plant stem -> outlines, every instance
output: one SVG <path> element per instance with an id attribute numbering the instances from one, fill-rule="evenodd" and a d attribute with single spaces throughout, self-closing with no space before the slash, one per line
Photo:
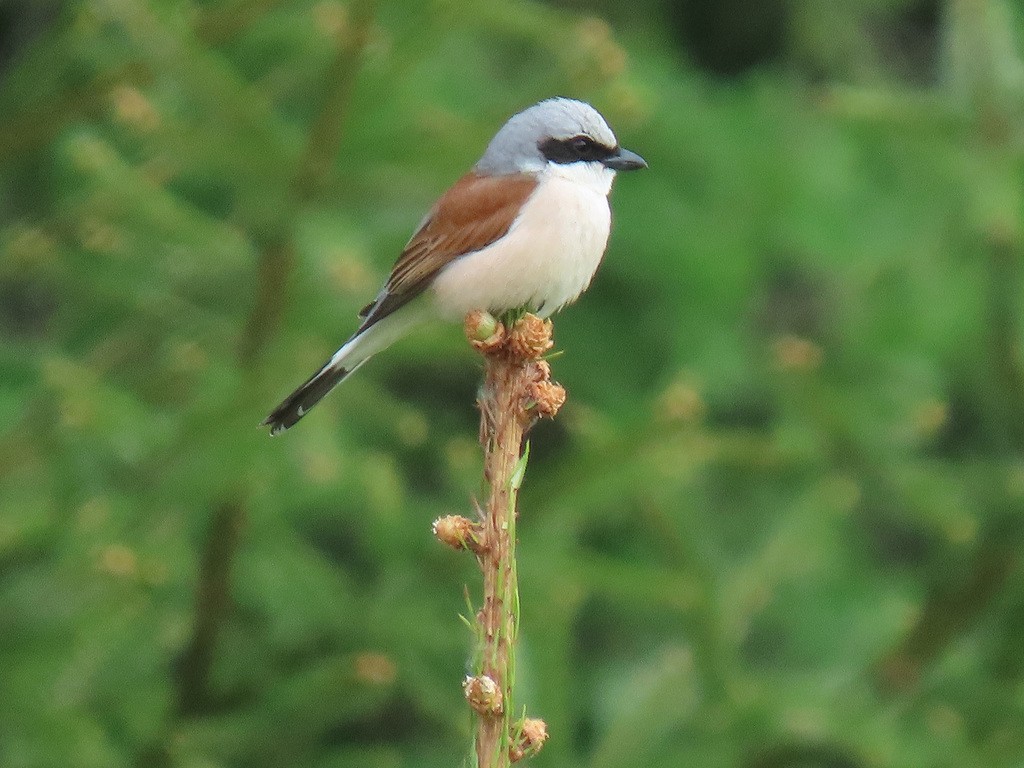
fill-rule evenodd
<path id="1" fill-rule="evenodd" d="M 517 475 L 525 432 L 519 413 L 529 378 L 527 362 L 495 355 L 487 357 L 484 388 L 479 401 L 481 413 L 481 440 L 485 451 L 484 476 L 490 487 L 490 497 L 485 509 L 484 533 L 487 549 L 480 558 L 484 590 L 483 606 L 478 616 L 483 647 L 481 673 L 493 679 L 501 691 L 502 711 L 480 715 L 476 743 L 477 763 L 480 768 L 509 765 L 509 714 L 512 708 L 512 682 L 514 675 L 517 593 L 515 522 L 517 511 Z"/>
<path id="2" fill-rule="evenodd" d="M 517 499 L 529 452 L 524 447 L 525 435 L 540 416 L 553 417 L 564 400 L 564 389 L 550 381 L 550 367 L 541 358 L 550 347 L 551 323 L 521 312 L 506 317 L 506 326 L 496 322 L 493 317 L 480 312 L 468 315 L 465 330 L 473 345 L 485 356 L 485 376 L 478 403 L 481 414 L 480 438 L 484 451 L 484 475 L 491 491 L 480 522 L 474 525 L 476 542 L 461 546 L 476 552 L 483 576 L 483 605 L 477 616 L 477 633 L 480 645 L 477 677 L 468 678 L 464 686 L 467 698 L 479 717 L 475 745 L 477 768 L 506 768 L 510 763 L 540 750 L 547 733 L 542 721 L 525 719 L 514 722 L 512 697 L 515 677 L 515 651 L 519 618 L 516 546 Z M 438 536 L 449 543 L 453 537 Z M 454 537 L 456 544 L 467 537 Z"/>

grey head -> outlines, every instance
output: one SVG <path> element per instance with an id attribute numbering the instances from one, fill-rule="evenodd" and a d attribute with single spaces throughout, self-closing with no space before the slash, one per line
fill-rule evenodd
<path id="1" fill-rule="evenodd" d="M 601 114 L 586 102 L 564 98 L 552 98 L 538 103 L 520 112 L 509 119 L 493 138 L 474 170 L 482 174 L 493 175 L 539 172 L 551 163 L 595 162 L 613 170 L 630 170 L 647 167 L 641 156 L 620 147 L 614 134 Z"/>

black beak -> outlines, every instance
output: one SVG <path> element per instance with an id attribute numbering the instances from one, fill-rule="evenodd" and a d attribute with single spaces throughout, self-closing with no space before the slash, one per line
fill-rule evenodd
<path id="1" fill-rule="evenodd" d="M 618 171 L 626 171 L 647 168 L 647 163 L 641 156 L 629 150 L 619 147 L 616 152 L 601 161 L 605 167 Z"/>

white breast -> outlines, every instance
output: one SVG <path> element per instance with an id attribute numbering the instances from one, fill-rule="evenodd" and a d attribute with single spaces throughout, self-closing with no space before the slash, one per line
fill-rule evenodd
<path id="1" fill-rule="evenodd" d="M 456 259 L 435 278 L 432 288 L 440 314 L 456 321 L 473 309 L 487 309 L 495 313 L 527 305 L 545 317 L 578 297 L 589 285 L 604 253 L 610 230 L 610 213 L 607 196 L 615 173 L 595 163 L 552 164 L 543 173 L 540 182 L 507 234 L 488 247 Z"/>

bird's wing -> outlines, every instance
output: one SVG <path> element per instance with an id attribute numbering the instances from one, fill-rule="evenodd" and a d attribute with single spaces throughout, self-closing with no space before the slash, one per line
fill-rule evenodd
<path id="1" fill-rule="evenodd" d="M 437 202 L 396 261 L 386 285 L 376 299 L 360 313 L 364 320 L 359 330 L 364 330 L 401 307 L 423 292 L 438 273 L 453 260 L 486 247 L 505 235 L 538 183 L 536 177 L 525 174 L 498 176 L 484 176 L 471 172 L 455 183 Z"/>

